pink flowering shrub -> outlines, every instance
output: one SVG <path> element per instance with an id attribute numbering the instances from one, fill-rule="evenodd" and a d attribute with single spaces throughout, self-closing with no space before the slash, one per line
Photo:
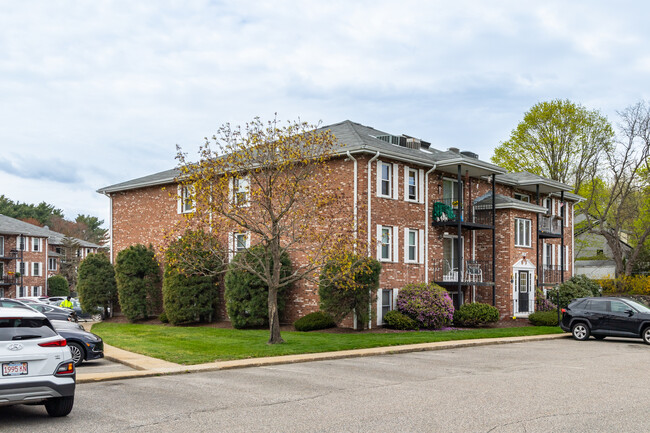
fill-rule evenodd
<path id="1" fill-rule="evenodd" d="M 435 329 L 439 329 L 452 323 L 454 311 L 453 303 L 447 291 L 441 287 L 433 283 L 427 284 L 422 283 L 420 284 L 410 284 L 401 289 L 398 293 L 397 302 L 397 310 L 416 321 L 422 328 Z"/>

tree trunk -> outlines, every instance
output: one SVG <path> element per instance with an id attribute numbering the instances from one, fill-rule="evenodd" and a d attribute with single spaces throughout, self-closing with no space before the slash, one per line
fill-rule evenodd
<path id="1" fill-rule="evenodd" d="M 273 288 L 269 287 L 268 304 L 268 312 L 269 320 L 270 336 L 267 344 L 272 344 L 285 343 L 281 336 L 280 330 L 279 317 L 277 305 L 277 288 Z"/>

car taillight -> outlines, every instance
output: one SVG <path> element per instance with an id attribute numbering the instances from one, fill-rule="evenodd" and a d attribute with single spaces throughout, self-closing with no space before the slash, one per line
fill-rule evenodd
<path id="1" fill-rule="evenodd" d="M 64 339 L 59 339 L 61 340 L 57 340 L 49 342 L 43 343 L 39 343 L 39 346 L 44 347 L 63 347 L 67 345 L 67 341 Z"/>
<path id="2" fill-rule="evenodd" d="M 566 313 L 567 310 L 564 308 L 562 308 L 561 311 L 562 313 Z"/>
<path id="3" fill-rule="evenodd" d="M 55 375 L 69 375 L 74 373 L 75 372 L 74 367 L 74 363 L 72 362 L 67 362 L 60 365 L 55 373 Z"/>

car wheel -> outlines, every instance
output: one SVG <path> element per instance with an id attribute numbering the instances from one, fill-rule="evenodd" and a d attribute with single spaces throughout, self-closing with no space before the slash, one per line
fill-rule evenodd
<path id="1" fill-rule="evenodd" d="M 590 334 L 589 328 L 586 324 L 582 322 L 579 322 L 572 326 L 572 332 L 573 336 L 576 340 L 583 341 L 588 339 Z"/>
<path id="2" fill-rule="evenodd" d="M 597 340 L 603 340 L 607 337 L 606 336 L 598 335 L 593 337 Z"/>
<path id="3" fill-rule="evenodd" d="M 85 353 L 83 347 L 77 343 L 73 342 L 69 342 L 68 345 L 70 349 L 72 355 L 72 359 L 76 367 L 80 365 L 83 362 Z"/>
<path id="4" fill-rule="evenodd" d="M 642 335 L 643 337 L 643 339 L 646 344 L 650 344 L 650 326 L 645 328 Z"/>
<path id="5" fill-rule="evenodd" d="M 45 407 L 49 415 L 53 417 L 60 417 L 67 416 L 71 411 L 73 407 L 74 401 L 74 395 L 69 397 L 62 397 L 50 399 L 45 402 Z"/>
<path id="6" fill-rule="evenodd" d="M 96 321 L 98 322 L 102 320 L 102 315 L 100 314 L 93 314 L 91 318 L 92 321 Z"/>

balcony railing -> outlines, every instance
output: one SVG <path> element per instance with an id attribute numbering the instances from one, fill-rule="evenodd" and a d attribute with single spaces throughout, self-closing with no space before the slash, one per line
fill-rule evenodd
<path id="1" fill-rule="evenodd" d="M 461 283 L 469 284 L 494 282 L 491 260 L 465 260 L 461 262 L 460 278 Z M 447 282 L 451 283 L 458 282 L 459 278 L 459 274 L 455 260 L 444 259 L 433 260 L 432 266 L 433 276 L 433 280 L 437 282 Z"/>
<path id="2" fill-rule="evenodd" d="M 2 275 L 4 276 L 0 276 L 0 285 L 12 285 L 16 284 L 17 280 L 15 276 L 13 275 Z"/>
<path id="3" fill-rule="evenodd" d="M 433 223 L 451 223 L 460 221 L 465 222 L 486 225 L 492 225 L 492 208 L 491 204 L 474 205 L 471 203 L 464 203 L 461 207 L 458 201 L 453 199 L 434 199 L 432 210 L 432 219 Z"/>
<path id="4" fill-rule="evenodd" d="M 549 216 L 539 215 L 539 231 L 544 233 L 556 235 L 561 235 L 562 227 L 562 221 L 560 217 L 554 216 Z"/>
<path id="5" fill-rule="evenodd" d="M 551 284 L 560 283 L 562 278 L 563 267 L 559 265 L 543 265 L 541 275 L 541 284 Z"/>

